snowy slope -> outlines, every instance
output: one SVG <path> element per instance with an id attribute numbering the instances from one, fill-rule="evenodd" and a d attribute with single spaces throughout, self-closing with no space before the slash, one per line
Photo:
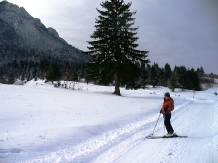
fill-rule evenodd
<path id="1" fill-rule="evenodd" d="M 94 86 L 96 85 L 78 83 L 74 86 L 75 90 L 60 88 L 54 88 L 51 84 L 46 84 L 42 81 L 32 81 L 23 86 L 9 85 L 0 85 L 0 163 L 69 163 L 84 163 L 88 162 L 93 163 L 178 163 L 193 163 L 197 162 L 204 163 L 218 163 L 218 97 L 213 94 L 218 89 L 216 88 L 206 91 L 196 92 L 193 99 L 193 91 L 188 91 L 171 93 L 171 97 L 175 100 L 175 109 L 172 115 L 172 124 L 178 135 L 187 135 L 189 138 L 155 139 L 156 140 L 148 139 L 145 137 L 152 132 L 156 123 L 163 100 L 163 95 L 168 89 L 163 87 L 155 88 L 149 88 L 145 90 L 127 90 L 121 89 L 122 97 L 119 97 L 112 94 L 114 87 Z M 163 118 L 161 117 L 156 128 L 154 135 L 162 135 L 166 132 L 163 125 Z"/>

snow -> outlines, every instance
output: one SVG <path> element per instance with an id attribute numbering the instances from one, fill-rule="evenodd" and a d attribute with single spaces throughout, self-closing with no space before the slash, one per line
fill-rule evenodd
<path id="1" fill-rule="evenodd" d="M 161 87 L 136 90 L 126 90 L 121 88 L 122 97 L 112 94 L 114 87 L 97 86 L 92 84 L 76 83 L 74 91 L 73 89 L 56 88 L 52 85 L 43 81 L 31 81 L 23 85 L 0 85 L 0 163 L 104 163 L 183 163 L 187 162 L 218 163 L 218 96 L 213 95 L 218 88 L 214 88 L 206 91 L 195 92 L 193 99 L 193 91 L 182 91 L 170 92 L 175 102 L 175 108 L 173 112 L 171 121 L 174 129 L 178 135 L 187 135 L 189 138 L 153 139 L 147 139 L 146 136 L 152 133 L 158 117 L 163 100 L 163 94 L 167 91 L 171 91 L 167 88 Z M 162 115 L 158 122 L 154 135 L 162 135 L 167 132 L 164 128 Z"/>

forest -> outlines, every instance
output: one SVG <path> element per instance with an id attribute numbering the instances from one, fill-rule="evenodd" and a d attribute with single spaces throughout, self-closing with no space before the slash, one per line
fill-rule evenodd
<path id="1" fill-rule="evenodd" d="M 97 80 L 96 81 L 89 78 L 89 76 L 92 72 L 87 69 L 86 63 L 80 64 L 76 64 L 69 61 L 64 61 L 60 59 L 54 58 L 51 56 L 45 56 L 41 58 L 36 58 L 32 57 L 24 59 L 18 61 L 14 60 L 0 67 L 0 83 L 7 84 L 13 84 L 17 80 L 25 82 L 33 79 L 36 80 L 40 79 L 48 81 L 62 81 L 60 80 L 69 81 L 76 81 L 74 82 L 83 81 L 88 83 L 90 82 L 101 85 L 113 85 L 113 82 L 105 84 L 101 83 Z M 170 64 L 166 63 L 164 67 L 160 67 L 157 63 L 149 64 L 140 64 L 139 62 L 135 64 L 142 69 L 146 76 L 136 79 L 134 85 L 121 85 L 127 89 L 133 89 L 146 88 L 147 85 L 152 85 L 153 87 L 162 86 L 169 87 L 173 92 L 177 88 L 200 91 L 202 89 L 201 84 L 207 84 L 209 88 L 211 84 L 215 84 L 215 80 L 218 76 L 214 74 L 205 74 L 203 67 L 197 68 L 196 70 L 193 68 L 188 68 L 184 66 L 175 66 L 172 70 Z"/>

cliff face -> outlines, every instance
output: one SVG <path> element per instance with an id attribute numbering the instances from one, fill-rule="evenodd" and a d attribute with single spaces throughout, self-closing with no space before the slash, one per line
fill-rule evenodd
<path id="1" fill-rule="evenodd" d="M 47 28 L 41 23 L 40 19 L 34 18 L 30 15 L 28 13 L 23 7 L 19 7 L 13 4 L 6 1 L 2 1 L 4 2 L 0 2 L 0 46 L 4 49 L 4 47 L 16 47 L 16 49 L 21 49 L 25 51 L 34 51 L 35 54 L 39 54 L 44 53 L 51 55 L 54 57 L 66 59 L 75 62 L 81 62 L 90 58 L 85 55 L 79 50 L 68 44 L 65 40 L 60 37 L 55 29 L 51 28 Z M 0 49 L 0 58 L 4 60 L 4 57 L 9 58 L 5 56 L 9 54 L 4 52 L 6 51 Z"/>

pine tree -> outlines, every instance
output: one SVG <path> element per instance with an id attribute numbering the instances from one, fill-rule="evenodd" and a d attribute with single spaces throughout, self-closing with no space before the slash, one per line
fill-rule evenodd
<path id="1" fill-rule="evenodd" d="M 58 81 L 61 77 L 61 72 L 57 65 L 58 64 L 53 63 L 48 71 L 46 75 L 46 79 L 49 81 L 52 81 L 53 84 L 53 81 Z"/>
<path id="2" fill-rule="evenodd" d="M 167 63 L 166 62 L 164 70 L 165 74 L 165 78 L 166 80 L 170 79 L 171 75 L 171 71 L 172 73 L 170 65 Z"/>
<path id="3" fill-rule="evenodd" d="M 154 87 L 157 85 L 159 80 L 158 75 L 157 73 L 155 64 L 151 67 L 150 80 L 150 84 Z"/>
<path id="4" fill-rule="evenodd" d="M 174 92 L 176 87 L 178 86 L 177 83 L 178 82 L 176 76 L 175 75 L 171 75 L 171 77 L 168 81 L 168 88 L 173 92 Z"/>
<path id="5" fill-rule="evenodd" d="M 204 70 L 202 66 L 199 68 L 197 68 L 197 72 L 201 78 L 204 74 Z"/>
<path id="6" fill-rule="evenodd" d="M 185 66 L 180 66 L 177 70 L 178 79 L 178 83 L 180 86 L 182 90 L 187 88 L 188 82 L 187 70 Z"/>
<path id="7" fill-rule="evenodd" d="M 187 73 L 188 79 L 188 85 L 187 89 L 192 89 L 193 90 L 200 91 L 201 90 L 199 77 L 197 72 L 192 68 L 190 71 L 189 69 Z"/>
<path id="8" fill-rule="evenodd" d="M 140 78 L 142 74 L 141 68 L 135 64 L 137 60 L 140 63 L 148 63 L 148 60 L 146 59 L 148 51 L 144 51 L 136 50 L 138 44 L 134 43 L 139 39 L 136 36 L 138 28 L 134 28 L 130 27 L 135 24 L 134 23 L 135 18 L 131 17 L 137 12 L 130 12 L 131 3 L 125 4 L 123 0 L 107 0 L 99 5 L 105 10 L 96 9 L 100 14 L 95 22 L 96 24 L 95 26 L 96 30 L 90 37 L 95 40 L 87 42 L 92 46 L 88 47 L 89 51 L 85 52 L 93 57 L 93 61 L 87 64 L 89 69 L 92 70 L 92 79 L 98 80 L 99 84 L 106 84 L 106 85 L 115 81 L 115 94 L 120 95 L 120 85 L 134 85 L 136 80 Z"/>
<path id="9" fill-rule="evenodd" d="M 165 77 L 164 68 L 161 68 L 159 74 L 159 83 L 158 84 L 162 86 L 166 86 L 165 81 Z"/>

